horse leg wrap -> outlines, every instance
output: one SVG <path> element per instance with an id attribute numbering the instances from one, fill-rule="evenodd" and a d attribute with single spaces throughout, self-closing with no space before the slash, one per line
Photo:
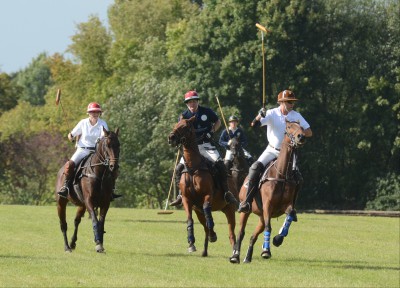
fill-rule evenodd
<path id="1" fill-rule="evenodd" d="M 193 222 L 192 221 L 188 221 L 187 226 L 187 230 L 188 238 L 187 236 L 188 242 L 189 244 L 193 244 L 195 243 L 194 230 Z"/>
<path id="2" fill-rule="evenodd" d="M 203 205 L 203 210 L 206 220 L 206 225 L 208 229 L 213 229 L 214 225 L 214 224 L 211 212 L 211 206 L 209 202 L 208 202 Z"/>
<path id="3" fill-rule="evenodd" d="M 293 220 L 293 218 L 290 213 L 289 216 L 288 214 L 284 222 L 284 223 L 279 232 L 279 234 L 285 237 L 288 235 L 289 229 L 290 226 Z"/>
<path id="4" fill-rule="evenodd" d="M 265 231 L 264 234 L 264 240 L 262 248 L 264 249 L 268 249 L 269 251 L 270 247 L 270 235 L 271 235 L 270 231 Z"/>

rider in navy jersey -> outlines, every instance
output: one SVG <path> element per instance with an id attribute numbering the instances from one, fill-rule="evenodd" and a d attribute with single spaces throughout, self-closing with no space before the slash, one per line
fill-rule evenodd
<path id="1" fill-rule="evenodd" d="M 224 199 L 229 203 L 233 203 L 237 206 L 239 204 L 233 195 L 228 189 L 227 180 L 227 174 L 225 166 L 221 157 L 218 151 L 214 145 L 212 139 L 213 134 L 220 128 L 221 122 L 216 113 L 210 108 L 199 105 L 199 97 L 196 91 L 188 91 L 184 97 L 184 101 L 188 109 L 186 110 L 179 116 L 178 121 L 183 117 L 183 119 L 189 119 L 195 115 L 196 119 L 194 125 L 198 147 L 201 155 L 214 163 L 215 166 L 219 173 L 218 173 L 221 178 L 222 189 L 224 190 Z M 182 172 L 184 168 L 184 160 L 183 156 L 175 169 L 175 180 L 178 188 Z M 176 206 L 182 203 L 181 191 L 180 190 L 176 200 L 169 204 L 171 206 Z"/>

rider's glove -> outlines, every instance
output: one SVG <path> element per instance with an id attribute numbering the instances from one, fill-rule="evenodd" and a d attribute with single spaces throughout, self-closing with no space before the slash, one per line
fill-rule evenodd
<path id="1" fill-rule="evenodd" d="M 232 139 L 230 139 L 227 144 L 229 145 L 227 146 L 230 146 L 232 142 Z"/>
<path id="2" fill-rule="evenodd" d="M 205 133 L 205 138 L 209 140 L 211 140 L 213 136 L 213 133 L 212 132 L 209 132 Z"/>
<path id="3" fill-rule="evenodd" d="M 266 115 L 266 109 L 265 108 L 261 108 L 258 113 L 263 119 Z"/>

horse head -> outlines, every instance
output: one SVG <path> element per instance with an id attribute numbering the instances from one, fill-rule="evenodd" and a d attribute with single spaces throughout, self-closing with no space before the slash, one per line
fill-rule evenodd
<path id="1" fill-rule="evenodd" d="M 293 122 L 286 120 L 286 125 L 285 134 L 288 138 L 289 145 L 294 148 L 302 147 L 305 143 L 306 138 L 304 132 L 304 130 L 300 125 L 299 121 L 293 121 Z"/>
<path id="2" fill-rule="evenodd" d="M 119 132 L 119 128 L 116 129 L 115 132 L 111 131 L 107 131 L 103 126 L 104 137 L 102 137 L 97 145 L 96 153 L 97 153 L 99 157 L 102 161 L 104 165 L 108 166 L 111 173 L 118 168 L 118 164 L 120 149 L 120 143 L 118 137 Z"/>
<path id="3" fill-rule="evenodd" d="M 240 134 L 238 137 L 234 137 L 230 139 L 229 148 L 232 154 L 232 155 L 237 156 L 241 156 L 243 153 L 242 144 L 241 146 L 240 138 Z"/>
<path id="4" fill-rule="evenodd" d="M 187 145 L 191 143 L 191 142 L 195 143 L 195 132 L 194 128 L 193 123 L 195 120 L 195 116 L 194 116 L 189 119 L 183 119 L 181 116 L 181 120 L 174 126 L 173 131 L 169 134 L 168 139 L 168 141 L 169 145 L 173 146 L 177 146 L 181 144 L 183 145 Z"/>

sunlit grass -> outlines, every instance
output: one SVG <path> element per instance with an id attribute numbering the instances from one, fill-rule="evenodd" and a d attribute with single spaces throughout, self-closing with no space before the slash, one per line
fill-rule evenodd
<path id="1" fill-rule="evenodd" d="M 96 254 L 91 223 L 86 217 L 81 223 L 76 250 L 71 253 L 65 253 L 57 213 L 55 207 L 13 206 L 0 206 L 0 287 L 204 287 L 399 287 L 400 275 L 399 218 L 299 214 L 299 222 L 292 224 L 289 234 L 280 248 L 272 247 L 272 259 L 266 260 L 260 258 L 262 236 L 256 244 L 252 264 L 231 265 L 228 260 L 231 253 L 225 216 L 219 212 L 214 213 L 218 242 L 209 244 L 209 257 L 201 258 L 204 235 L 203 229 L 196 219 L 195 229 L 197 252 L 189 254 L 187 250 L 185 215 L 183 211 L 176 211 L 170 215 L 159 215 L 156 210 L 147 210 L 111 208 L 106 221 L 104 243 L 106 254 Z M 246 251 L 249 239 L 257 221 L 256 216 L 251 215 L 242 248 L 241 261 Z M 75 207 L 70 206 L 67 211 L 70 238 L 72 234 Z M 278 231 L 284 219 L 272 220 L 273 234 Z"/>

